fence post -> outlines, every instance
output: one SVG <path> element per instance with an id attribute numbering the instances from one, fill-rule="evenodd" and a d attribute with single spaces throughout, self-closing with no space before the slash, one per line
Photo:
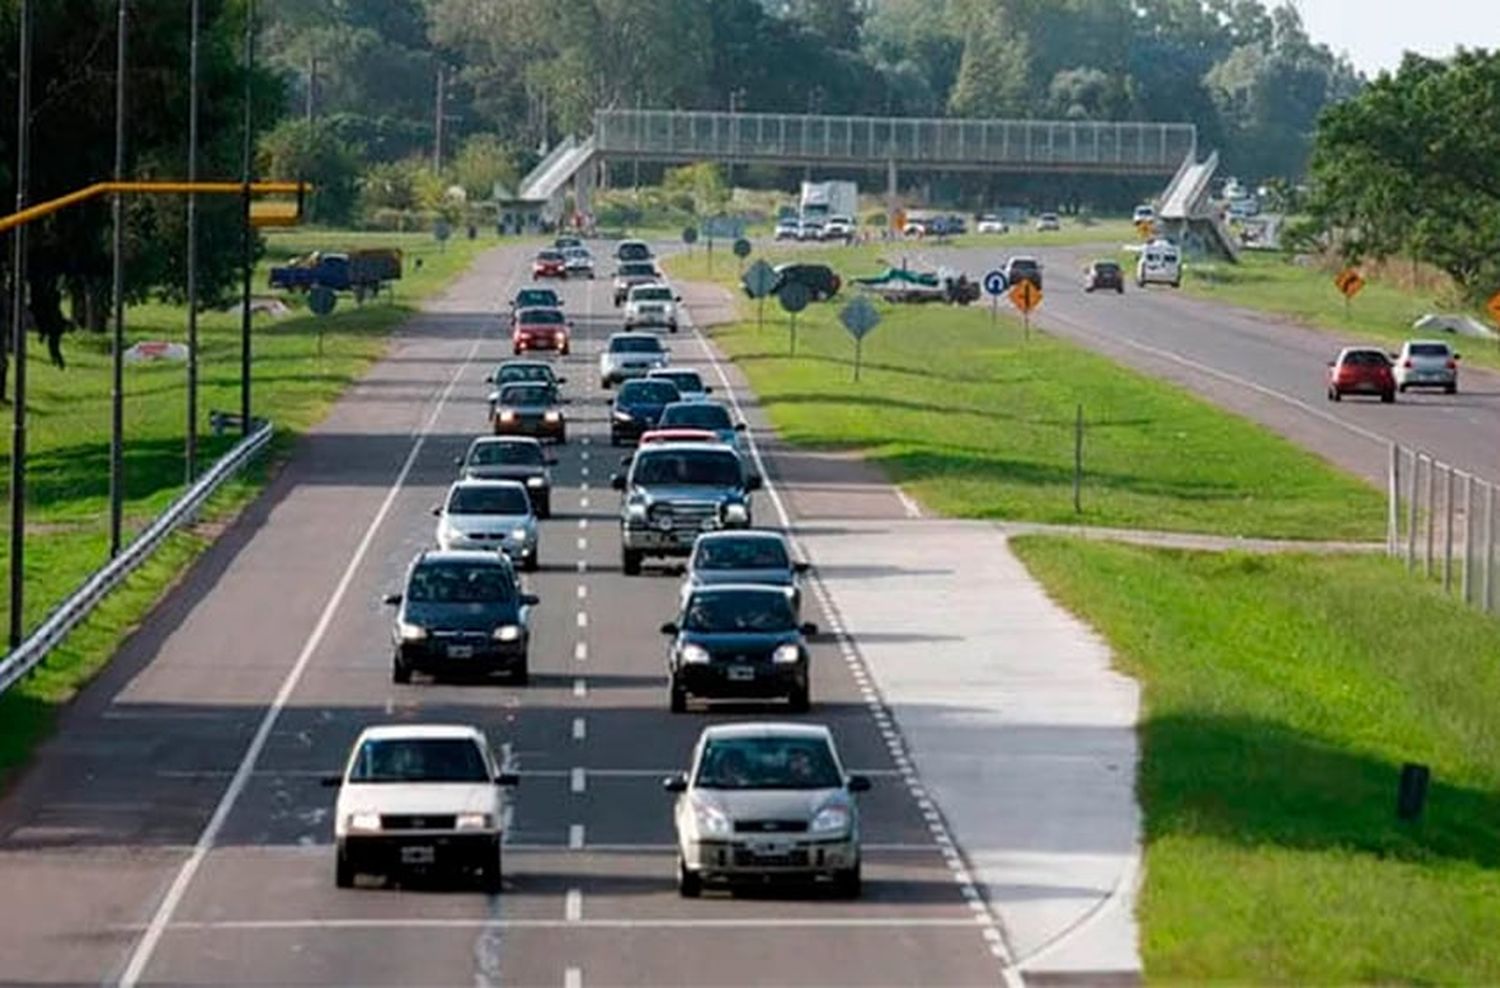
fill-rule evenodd
<path id="1" fill-rule="evenodd" d="M 1444 503 L 1444 549 L 1442 571 L 1443 590 L 1451 592 L 1452 576 L 1454 506 L 1453 491 L 1454 483 L 1454 468 L 1450 465 L 1445 464 L 1443 489 Z"/>
<path id="2" fill-rule="evenodd" d="M 1076 514 L 1081 514 L 1081 485 L 1083 458 L 1083 408 L 1080 402 L 1076 410 L 1074 445 L 1073 505 Z"/>
<path id="3" fill-rule="evenodd" d="M 1421 475 L 1422 457 L 1414 450 L 1411 457 L 1412 465 L 1410 480 L 1410 493 L 1407 509 L 1408 516 L 1406 558 L 1408 573 L 1415 571 L 1418 517 L 1419 487 Z"/>
<path id="4" fill-rule="evenodd" d="M 1425 501 L 1427 509 L 1427 520 L 1425 537 L 1424 576 L 1431 578 L 1434 570 L 1435 548 L 1435 531 L 1437 514 L 1436 485 L 1437 462 L 1429 456 L 1425 494 Z"/>
<path id="5" fill-rule="evenodd" d="M 1494 597 L 1493 593 L 1494 583 L 1493 575 L 1495 551 L 1495 486 L 1487 483 L 1485 495 L 1485 559 L 1483 573 L 1482 607 L 1486 613 L 1492 612 L 1494 607 Z"/>
<path id="6" fill-rule="evenodd" d="M 1474 519 L 1475 513 L 1475 478 L 1471 475 L 1464 475 L 1464 505 L 1463 520 L 1465 525 L 1463 543 L 1464 554 L 1461 581 L 1461 597 L 1466 604 L 1471 603 L 1471 589 L 1478 585 L 1470 578 L 1473 564 L 1475 527 Z"/>
<path id="7" fill-rule="evenodd" d="M 1399 520 L 1400 516 L 1399 503 L 1400 488 L 1399 483 L 1399 448 L 1396 443 L 1390 443 L 1389 448 L 1388 475 L 1387 554 L 1392 557 L 1397 556 L 1399 544 Z"/>

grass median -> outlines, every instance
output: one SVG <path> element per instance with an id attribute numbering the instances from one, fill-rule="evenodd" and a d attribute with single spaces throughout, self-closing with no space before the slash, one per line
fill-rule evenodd
<path id="1" fill-rule="evenodd" d="M 854 343 L 836 319 L 847 292 L 833 304 L 814 304 L 799 317 L 797 355 L 791 356 L 787 315 L 770 299 L 764 328 L 757 328 L 749 302 L 740 308 L 751 320 L 714 329 L 714 339 L 744 371 L 780 436 L 794 445 L 857 451 L 930 509 L 951 516 L 1191 531 L 1252 537 L 1377 538 L 1383 533 L 1383 501 L 1376 491 L 1272 433 L 1171 386 L 1127 369 L 1072 344 L 1032 330 L 1028 340 L 1019 321 L 1006 313 L 992 324 L 988 307 L 880 306 L 884 320 L 865 341 L 861 382 L 853 382 Z M 872 246 L 818 253 L 845 276 L 876 271 L 885 248 Z M 1075 417 L 1081 404 L 1084 418 L 1081 512 L 1073 504 Z M 672 260 L 676 278 L 707 278 L 705 256 Z M 737 268 L 715 260 L 715 280 L 733 282 Z"/>
<path id="2" fill-rule="evenodd" d="M 1145 815 L 1145 877 L 1138 909 L 1147 980 L 1170 983 L 1500 983 L 1500 750 L 1494 710 L 1500 705 L 1500 626 L 1382 558 L 1193 554 L 1052 538 L 1026 538 L 1012 544 L 1050 593 L 1107 637 L 1121 666 L 1145 687 L 1138 791 Z M 1414 824 L 1394 817 L 1398 776 L 1405 761 L 1430 765 L 1433 781 L 1425 816 Z"/>
<path id="3" fill-rule="evenodd" d="M 38 347 L 30 351 L 25 627 L 34 626 L 107 559 L 110 367 L 107 337 L 75 332 L 64 341 L 67 369 L 52 368 Z M 336 398 L 384 352 L 388 335 L 419 303 L 455 278 L 490 241 L 452 240 L 443 249 L 428 235 L 301 230 L 272 235 L 255 285 L 264 286 L 267 266 L 311 249 L 398 246 L 405 252 L 405 275 L 392 297 L 358 307 L 343 295 L 334 314 L 319 320 L 291 298 L 292 312 L 281 319 L 255 315 L 252 397 L 254 413 L 272 418 L 278 428 L 271 464 L 288 451 L 294 438 L 322 419 Z M 263 463 L 221 488 L 194 528 L 177 533 L 58 648 L 39 671 L 0 697 L 0 782 L 47 731 L 59 707 L 114 654 L 118 644 L 211 540 L 210 533 L 258 494 L 272 467 Z M 126 365 L 123 524 L 127 541 L 185 489 L 186 375 L 182 362 Z M 200 470 L 238 440 L 237 432 L 214 436 L 208 422 L 209 410 L 239 412 L 240 319 L 237 310 L 200 315 Z M 151 303 L 127 311 L 127 341 L 185 339 L 185 310 Z M 0 481 L 9 480 L 9 429 L 0 462 Z M 0 623 L 9 626 L 8 598 L 0 593 Z M 0 532 L 0 558 L 9 557 L 9 531 Z"/>

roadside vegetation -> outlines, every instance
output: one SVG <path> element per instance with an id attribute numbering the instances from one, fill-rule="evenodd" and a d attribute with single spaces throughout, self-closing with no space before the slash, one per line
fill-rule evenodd
<path id="1" fill-rule="evenodd" d="M 230 520 L 260 489 L 299 435 L 322 419 L 336 398 L 384 352 L 389 332 L 414 311 L 417 303 L 457 276 L 489 241 L 450 240 L 444 250 L 428 235 L 362 234 L 328 230 L 303 230 L 269 236 L 267 255 L 254 283 L 264 285 L 267 265 L 308 250 L 395 245 L 404 249 L 406 273 L 392 300 L 358 306 L 342 295 L 336 312 L 320 321 L 291 298 L 292 314 L 279 319 L 255 315 L 252 411 L 275 421 L 278 433 L 270 459 L 221 489 L 194 529 L 178 533 L 55 652 L 43 669 L 0 697 L 0 780 L 50 724 L 55 710 L 114 653 L 118 645 L 185 568 L 212 540 L 206 533 Z M 59 371 L 33 348 L 29 360 L 28 506 L 26 627 L 31 628 L 107 559 L 110 362 L 106 338 L 81 332 L 68 345 L 69 367 Z M 125 538 L 131 538 L 183 490 L 186 392 L 185 364 L 162 362 L 125 367 Z M 237 310 L 200 315 L 200 471 L 238 439 L 237 430 L 215 437 L 209 426 L 209 410 L 239 412 L 239 314 Z M 185 312 L 180 308 L 151 303 L 127 312 L 127 341 L 185 338 Z M 10 431 L 5 429 L 0 458 L 0 486 L 8 480 Z M 0 627 L 9 627 L 8 598 L 0 600 Z M 9 531 L 0 532 L 0 561 L 9 554 Z"/>
<path id="2" fill-rule="evenodd" d="M 814 304 L 798 318 L 797 356 L 789 355 L 788 319 L 775 299 L 767 300 L 765 328 L 756 328 L 754 303 L 741 301 L 742 322 L 715 329 L 714 339 L 744 370 L 782 439 L 800 446 L 856 450 L 933 511 L 953 516 L 1177 530 L 1260 537 L 1377 538 L 1383 530 L 1383 504 L 1377 492 L 1268 431 L 1165 384 L 1033 329 L 1028 340 L 1013 313 L 1003 313 L 993 328 L 988 307 L 880 306 L 885 321 L 865 340 L 861 383 L 853 382 L 854 346 L 836 317 L 848 291 L 831 304 Z M 886 247 L 875 245 L 797 254 L 802 260 L 826 260 L 844 276 L 879 271 Z M 1081 513 L 1072 504 L 1074 421 L 1080 403 L 1085 420 Z M 668 262 L 678 279 L 707 278 L 707 258 L 702 251 Z M 733 286 L 739 268 L 732 258 L 714 259 L 714 280 Z"/>
<path id="3" fill-rule="evenodd" d="M 1121 668 L 1144 685 L 1138 791 L 1145 813 L 1146 858 L 1139 914 L 1147 979 L 1166 983 L 1495 983 L 1500 980 L 1500 829 L 1500 740 L 1493 713 L 1500 701 L 1500 625 L 1383 558 L 1196 554 L 1053 538 L 1023 538 L 1011 543 L 1049 592 L 1106 636 Z M 1398 773 L 1407 761 L 1431 766 L 1432 784 L 1425 816 L 1413 824 L 1396 820 Z"/>

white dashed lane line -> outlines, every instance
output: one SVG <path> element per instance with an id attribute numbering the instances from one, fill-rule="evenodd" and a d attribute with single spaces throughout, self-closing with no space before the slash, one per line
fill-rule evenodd
<path id="1" fill-rule="evenodd" d="M 575 644 L 574 655 L 575 661 L 582 662 L 587 661 L 588 655 L 588 647 L 586 642 L 579 641 Z"/>
<path id="2" fill-rule="evenodd" d="M 588 624 L 587 612 L 583 611 L 578 611 L 576 619 L 577 626 L 581 629 L 586 628 Z"/>
<path id="3" fill-rule="evenodd" d="M 586 739 L 587 735 L 587 726 L 586 719 L 582 717 L 574 717 L 572 724 L 572 736 L 575 741 L 582 741 Z"/>
<path id="4" fill-rule="evenodd" d="M 588 541 L 586 537 L 579 537 L 577 540 L 577 547 L 579 551 L 587 551 Z"/>
<path id="5" fill-rule="evenodd" d="M 580 584 L 577 588 L 577 597 L 581 600 L 586 599 L 587 595 L 587 589 L 586 585 Z"/>
<path id="6" fill-rule="evenodd" d="M 568 890 L 565 897 L 565 919 L 570 922 L 579 922 L 582 918 L 582 893 L 580 889 L 574 888 Z"/>
<path id="7" fill-rule="evenodd" d="M 573 695 L 577 698 L 584 698 L 587 694 L 587 684 L 585 678 L 576 678 L 573 683 Z"/>
<path id="8" fill-rule="evenodd" d="M 575 794 L 581 794 L 586 791 L 587 783 L 587 773 L 584 767 L 575 767 L 571 770 L 570 777 L 570 791 Z"/>
<path id="9" fill-rule="evenodd" d="M 576 967 L 570 967 L 565 970 L 563 984 L 564 988 L 583 988 L 583 979 L 581 969 Z"/>
<path id="10" fill-rule="evenodd" d="M 569 826 L 568 845 L 569 849 L 574 850 L 580 850 L 584 847 L 585 837 L 585 827 L 581 824 L 573 824 Z"/>

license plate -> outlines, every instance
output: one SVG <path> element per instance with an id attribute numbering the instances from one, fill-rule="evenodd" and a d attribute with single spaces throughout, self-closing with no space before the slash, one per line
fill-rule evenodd
<path id="1" fill-rule="evenodd" d="M 789 851 L 790 845 L 784 842 L 766 841 L 750 842 L 749 849 L 754 855 L 768 857 L 786 855 Z"/>
<path id="2" fill-rule="evenodd" d="M 733 666 L 728 668 L 727 673 L 727 678 L 731 681 L 741 682 L 748 681 L 752 681 L 755 677 L 755 668 L 748 666 Z"/>
<path id="3" fill-rule="evenodd" d="M 410 846 L 401 848 L 401 863 L 408 865 L 419 865 L 432 864 L 435 859 L 435 849 L 430 846 Z"/>
<path id="4" fill-rule="evenodd" d="M 474 654 L 474 650 L 473 646 L 465 645 L 450 645 L 447 649 L 448 658 L 461 659 L 471 658 Z"/>

